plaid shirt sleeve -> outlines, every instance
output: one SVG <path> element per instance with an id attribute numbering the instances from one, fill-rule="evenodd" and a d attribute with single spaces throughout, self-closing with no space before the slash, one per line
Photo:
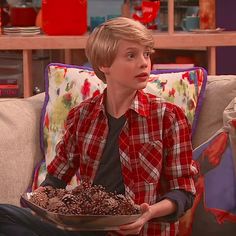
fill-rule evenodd
<path id="1" fill-rule="evenodd" d="M 186 117 L 181 108 L 173 104 L 167 103 L 166 102 L 166 106 L 163 123 L 163 131 L 164 129 L 163 138 L 165 159 L 164 162 L 164 175 L 169 185 L 169 190 L 180 189 L 190 192 L 195 194 L 194 176 L 198 173 L 196 165 L 192 158 L 191 128 Z"/>

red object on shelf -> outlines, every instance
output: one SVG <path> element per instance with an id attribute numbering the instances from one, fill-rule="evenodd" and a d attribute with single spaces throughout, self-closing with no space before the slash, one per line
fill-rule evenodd
<path id="1" fill-rule="evenodd" d="M 180 64 L 192 64 L 190 63 L 195 64 L 196 64 L 196 61 L 195 61 L 193 56 L 177 56 L 175 60 L 175 63 Z"/>
<path id="2" fill-rule="evenodd" d="M 216 17 L 215 18 L 216 10 L 216 5 L 215 0 L 199 0 L 199 7 L 200 25 L 200 29 L 215 29 L 216 27 L 216 21 L 215 23 Z"/>
<path id="3" fill-rule="evenodd" d="M 141 8 L 142 14 L 141 16 L 137 15 L 138 14 L 133 14 L 133 19 L 134 19 L 141 22 L 142 23 L 147 25 L 154 22 L 157 17 L 160 7 L 160 1 L 143 1 L 142 4 Z"/>
<path id="4" fill-rule="evenodd" d="M 19 94 L 19 88 L 17 84 L 1 84 L 0 87 L 0 98 L 11 97 L 17 97 Z"/>
<path id="5" fill-rule="evenodd" d="M 37 13 L 33 6 L 25 4 L 24 5 L 20 5 L 12 6 L 10 9 L 10 21 L 12 26 L 17 26 L 21 27 L 30 26 L 34 26 Z"/>
<path id="6" fill-rule="evenodd" d="M 87 32 L 87 0 L 71 0 L 67 1 L 61 0 L 42 0 L 42 20 L 43 30 L 45 34 L 52 35 L 81 35 Z"/>

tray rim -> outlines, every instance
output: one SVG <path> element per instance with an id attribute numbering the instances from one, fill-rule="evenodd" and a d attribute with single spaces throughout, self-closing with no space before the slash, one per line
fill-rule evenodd
<path id="1" fill-rule="evenodd" d="M 78 217 L 79 218 L 84 218 L 86 221 L 86 218 L 94 220 L 95 219 L 102 219 L 109 218 L 109 219 L 113 218 L 115 222 L 116 221 L 120 218 L 129 218 L 133 219 L 126 223 L 127 224 L 134 222 L 137 219 L 141 216 L 141 212 L 140 214 L 132 215 L 70 215 L 60 214 L 48 211 L 42 207 L 39 206 L 29 201 L 29 195 L 33 193 L 28 192 L 21 195 L 21 202 L 31 210 L 37 215 L 39 216 L 50 223 L 55 225 L 58 228 L 71 231 L 108 231 L 119 230 L 119 226 L 124 224 L 125 223 L 121 224 L 118 223 L 114 225 L 110 226 L 106 226 L 92 227 L 92 229 L 90 224 L 88 227 L 84 227 L 80 226 L 76 227 L 74 225 L 70 225 L 63 223 L 63 218 L 72 218 L 75 220 L 74 218 Z"/>

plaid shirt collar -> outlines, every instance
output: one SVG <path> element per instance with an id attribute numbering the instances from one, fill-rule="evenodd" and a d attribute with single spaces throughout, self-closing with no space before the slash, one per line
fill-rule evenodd
<path id="1" fill-rule="evenodd" d="M 136 94 L 133 100 L 129 109 L 134 111 L 141 116 L 147 117 L 150 113 L 150 109 L 149 99 L 147 95 L 141 90 L 137 90 Z M 90 102 L 95 103 L 96 103 L 93 114 L 93 118 L 97 117 L 100 112 L 101 112 L 105 115 L 106 114 L 105 103 L 106 93 L 107 89 L 105 89 L 101 96 L 96 97 Z"/>

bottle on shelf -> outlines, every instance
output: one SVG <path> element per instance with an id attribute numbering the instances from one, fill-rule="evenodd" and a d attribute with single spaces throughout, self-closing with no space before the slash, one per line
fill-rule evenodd
<path id="1" fill-rule="evenodd" d="M 2 34 L 2 27 L 6 26 L 8 25 L 10 20 L 9 11 L 9 6 L 6 0 L 0 0 L 0 34 Z"/>
<path id="2" fill-rule="evenodd" d="M 214 29 L 216 28 L 216 24 L 215 19 L 216 19 L 215 14 L 216 9 L 215 0 L 199 0 L 199 7 L 200 25 L 200 29 Z"/>
<path id="3" fill-rule="evenodd" d="M 33 5 L 32 3 L 26 2 L 26 0 L 20 0 L 18 3 L 10 6 L 10 17 L 11 25 L 14 26 L 24 27 L 27 26 L 35 26 L 35 22 L 37 14 L 36 10 Z"/>

